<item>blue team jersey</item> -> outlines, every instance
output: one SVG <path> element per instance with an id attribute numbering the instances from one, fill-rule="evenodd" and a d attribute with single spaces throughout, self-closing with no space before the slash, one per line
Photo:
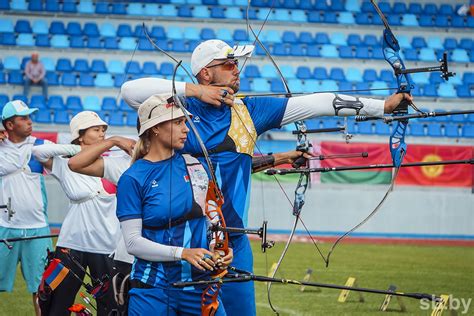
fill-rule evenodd
<path id="1" fill-rule="evenodd" d="M 251 157 L 246 154 L 227 151 L 209 155 L 216 172 L 217 179 L 224 195 L 223 213 L 228 227 L 245 227 L 247 223 L 247 217 L 250 188 L 251 162 Z M 206 104 L 195 98 L 187 98 L 187 110 L 193 114 L 193 120 L 207 149 L 213 149 L 224 141 L 231 124 L 231 109 L 227 106 L 222 106 L 218 108 Z M 254 125 L 258 135 L 274 128 L 280 128 L 288 100 L 287 98 L 247 98 L 243 99 Z M 197 154 L 203 154 L 197 139 L 191 130 L 183 151 L 192 155 Z M 206 165 L 204 158 L 200 158 L 202 164 Z"/>
<path id="2" fill-rule="evenodd" d="M 137 161 L 123 174 L 118 183 L 117 190 L 117 216 L 120 221 L 141 218 L 144 226 L 162 227 L 168 225 L 170 221 L 174 221 L 183 217 L 186 213 L 190 212 L 193 204 L 193 195 L 189 176 L 184 158 L 179 153 L 166 160 L 157 162 L 152 162 L 142 159 Z M 139 280 L 147 284 L 157 287 L 167 287 L 174 282 L 209 278 L 209 274 L 199 271 L 184 260 L 172 262 L 152 262 L 136 258 L 133 265 L 131 278 Z M 173 227 L 164 229 L 142 229 L 142 236 L 160 244 L 190 248 L 208 248 L 207 229 L 207 218 L 203 216 Z"/>

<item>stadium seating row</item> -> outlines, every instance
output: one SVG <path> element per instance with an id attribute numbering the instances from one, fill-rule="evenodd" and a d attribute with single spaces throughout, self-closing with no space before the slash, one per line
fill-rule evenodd
<path id="1" fill-rule="evenodd" d="M 83 26 L 78 22 L 68 22 L 66 26 L 62 21 L 52 21 L 49 25 L 43 20 L 36 20 L 32 27 L 28 20 L 17 20 L 15 24 L 9 19 L 0 19 L 0 33 L 14 33 L 7 36 L 15 36 L 19 44 L 26 44 L 28 39 L 34 40 L 38 34 L 61 35 L 70 35 L 69 40 L 80 37 L 84 40 L 97 37 L 129 37 L 146 38 L 141 24 L 133 26 L 126 24 L 119 24 L 116 28 L 113 24 L 106 22 L 99 26 L 93 22 L 87 22 Z M 346 35 L 340 32 L 322 33 L 323 32 L 313 33 L 305 31 L 298 33 L 291 31 L 281 32 L 269 29 L 262 32 L 259 36 L 260 41 L 270 44 L 275 43 L 302 44 L 328 44 L 357 47 L 362 46 L 377 47 L 382 45 L 382 38 L 371 34 L 363 35 L 353 33 Z M 240 42 L 254 41 L 254 37 L 244 29 L 237 29 L 233 31 L 222 29 L 216 33 L 212 28 L 180 27 L 173 26 L 166 28 L 159 26 L 154 26 L 150 29 L 146 28 L 151 37 L 157 40 L 205 40 L 213 38 L 221 38 L 225 40 Z M 448 37 L 442 41 L 439 36 L 430 36 L 426 38 L 419 36 L 410 37 L 399 34 L 398 38 L 401 48 L 423 48 L 444 49 L 451 50 L 457 48 L 469 50 L 474 47 L 472 38 L 459 38 L 459 44 L 456 38 Z M 33 35 L 22 35 L 34 33 Z"/>
<path id="2" fill-rule="evenodd" d="M 78 5 L 72 1 L 66 1 L 62 4 L 55 1 L 48 0 L 44 6 L 42 0 L 32 0 L 28 3 L 24 0 L 12 0 L 9 4 L 8 0 L 0 0 L 0 10 L 9 10 L 41 12 L 41 11 L 54 12 L 89 14 L 113 14 L 135 16 L 153 16 L 193 18 L 236 19 L 244 19 L 247 13 L 246 7 L 248 2 L 243 0 L 219 1 L 206 0 L 201 1 L 166 1 L 162 0 L 157 3 L 119 3 L 97 2 L 96 4 L 89 0 L 80 1 Z M 349 1 L 345 4 L 341 1 L 333 1 L 330 5 L 325 1 L 300 1 L 284 0 L 278 5 L 274 5 L 274 0 L 254 0 L 248 18 L 264 20 L 268 17 L 269 21 L 292 22 L 305 23 L 303 22 L 351 24 L 381 24 L 380 18 L 375 13 L 373 6 L 367 0 L 359 7 L 358 1 Z M 474 27 L 474 18 L 456 15 L 456 8 L 448 4 L 443 4 L 439 8 L 433 3 L 427 3 L 423 8 L 420 3 L 413 3 L 407 7 L 405 3 L 397 2 L 392 8 L 388 2 L 381 2 L 379 7 L 389 16 L 391 25 L 454 27 Z M 275 7 L 268 16 L 268 8 L 260 9 L 257 7 Z"/>

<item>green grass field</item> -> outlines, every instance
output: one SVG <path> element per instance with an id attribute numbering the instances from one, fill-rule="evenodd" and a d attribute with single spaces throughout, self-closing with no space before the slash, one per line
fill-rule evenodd
<path id="1" fill-rule="evenodd" d="M 415 246 L 395 245 L 372 245 L 352 244 L 340 245 L 333 254 L 329 268 L 325 268 L 324 264 L 312 244 L 293 243 L 282 265 L 278 277 L 302 280 L 308 268 L 314 269 L 311 281 L 326 283 L 344 284 L 348 277 L 356 277 L 359 286 L 386 290 L 390 284 L 396 285 L 401 292 L 422 292 L 436 294 L 450 294 L 459 299 L 463 298 L 465 303 L 474 297 L 474 248 L 464 247 Z M 378 308 L 383 300 L 383 295 L 363 294 L 365 302 L 359 304 L 357 293 L 351 292 L 346 303 L 337 303 L 339 290 L 307 288 L 301 293 L 299 286 L 275 284 L 272 289 L 272 302 L 278 307 L 282 315 L 430 315 L 431 311 L 422 309 L 419 301 L 407 298 L 402 299 L 409 311 L 399 314 L 396 300 L 392 300 L 388 312 L 379 312 Z M 18 270 L 14 293 L 0 293 L 0 315 L 32 315 L 31 297 L 27 292 L 19 268 Z M 282 251 L 283 244 L 278 244 L 265 255 L 260 253 L 258 243 L 253 243 L 254 249 L 255 273 L 265 275 Z M 272 315 L 267 300 L 266 284 L 259 282 L 256 286 L 257 298 L 258 315 Z M 474 315 L 474 303 L 471 302 L 466 315 Z M 329 245 L 322 245 L 323 250 L 327 251 Z M 457 314 L 462 315 L 462 307 Z"/>

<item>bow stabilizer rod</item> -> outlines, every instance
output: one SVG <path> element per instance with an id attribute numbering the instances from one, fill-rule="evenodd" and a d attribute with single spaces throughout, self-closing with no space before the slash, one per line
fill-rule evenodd
<path id="1" fill-rule="evenodd" d="M 298 173 L 313 173 L 318 172 L 322 173 L 336 171 L 363 170 L 371 169 L 375 169 L 394 168 L 394 164 L 372 164 L 374 165 L 356 166 L 348 166 L 326 167 L 309 168 L 293 169 L 276 169 L 274 168 L 263 171 L 268 175 L 284 175 Z M 448 160 L 444 161 L 422 162 L 406 163 L 401 165 L 401 167 L 418 167 L 427 166 L 444 165 L 467 164 L 474 164 L 474 157 L 473 159 L 463 160 Z"/>
<path id="2" fill-rule="evenodd" d="M 218 225 L 214 225 L 211 227 L 211 231 L 216 232 L 221 231 L 219 232 L 236 233 L 258 235 L 261 240 L 261 249 L 264 254 L 268 248 L 269 249 L 273 247 L 275 242 L 273 241 L 267 240 L 267 221 L 263 221 L 262 226 L 257 229 L 252 229 L 232 227 L 223 227 Z"/>
<path id="3" fill-rule="evenodd" d="M 419 112 L 411 114 L 396 116 L 373 117 L 367 116 L 356 116 L 355 121 L 360 122 L 374 120 L 382 120 L 386 123 L 389 123 L 395 121 L 414 119 L 422 118 L 435 117 L 446 116 L 457 115 L 474 114 L 474 110 L 463 110 L 465 111 L 459 110 L 461 111 L 434 112 L 436 111 L 426 112 Z"/>
<path id="4" fill-rule="evenodd" d="M 340 290 L 345 290 L 368 293 L 386 295 L 391 295 L 416 299 L 421 300 L 423 299 L 438 302 L 442 298 L 433 294 L 423 293 L 408 293 L 397 291 L 392 291 L 358 287 L 353 287 L 341 285 L 315 282 L 300 281 L 296 280 L 255 275 L 251 273 L 237 269 L 233 267 L 229 267 L 229 269 L 237 273 L 228 273 L 224 278 L 218 279 L 173 283 L 174 287 L 182 288 L 190 286 L 202 286 L 212 284 L 235 283 L 254 281 L 272 283 L 289 284 L 301 286 L 301 285 L 314 287 L 325 288 Z"/>

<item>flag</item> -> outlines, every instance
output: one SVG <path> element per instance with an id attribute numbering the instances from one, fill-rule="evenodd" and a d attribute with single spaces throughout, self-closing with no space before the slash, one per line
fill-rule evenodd
<path id="1" fill-rule="evenodd" d="M 58 287 L 61 282 L 62 282 L 69 272 L 69 269 L 64 266 L 61 262 L 60 260 L 55 258 L 56 259 L 52 259 L 50 263 L 44 273 L 43 278 L 45 281 L 51 288 L 53 290 Z"/>
<path id="2" fill-rule="evenodd" d="M 321 154 L 325 156 L 339 154 L 346 154 L 368 152 L 368 158 L 340 158 L 324 160 L 321 161 L 321 167 L 352 166 L 358 166 L 374 164 L 387 164 L 391 163 L 390 152 L 387 144 L 361 143 L 351 143 L 347 144 L 343 142 L 321 142 Z M 391 182 L 392 176 L 391 169 L 371 169 L 369 170 L 360 170 L 342 171 L 321 173 L 321 183 L 339 183 L 362 184 L 387 184 Z"/>

